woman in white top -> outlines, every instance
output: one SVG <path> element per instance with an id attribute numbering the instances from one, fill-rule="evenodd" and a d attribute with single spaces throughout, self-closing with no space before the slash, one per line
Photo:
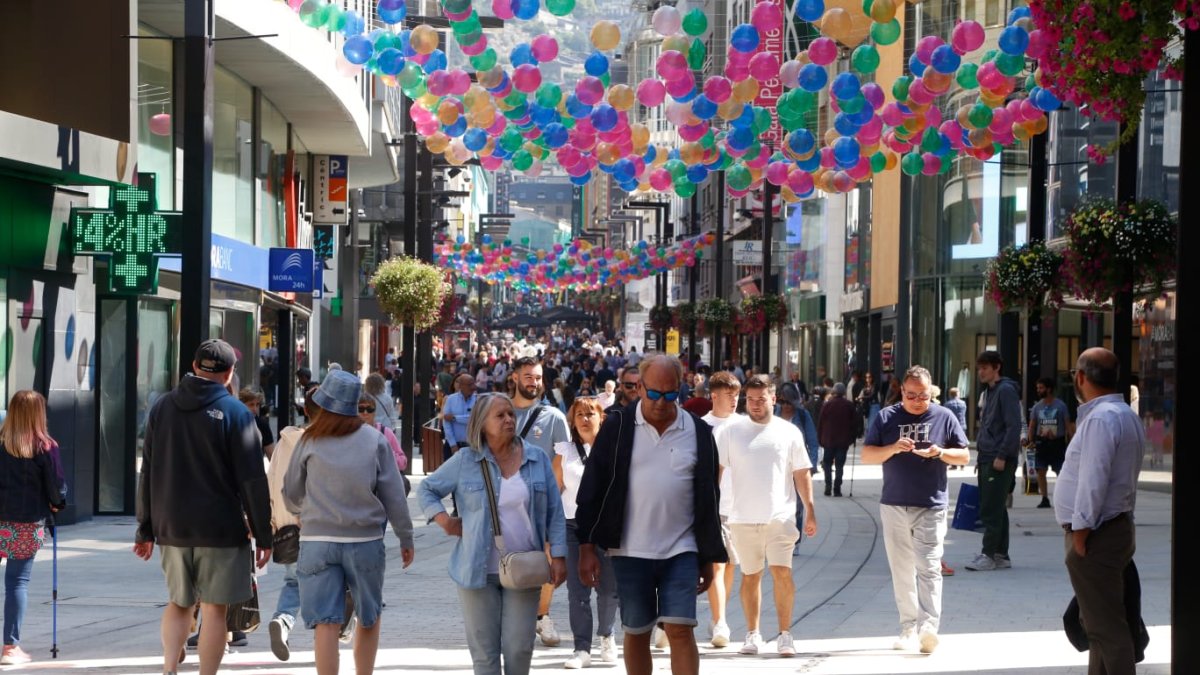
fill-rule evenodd
<path id="1" fill-rule="evenodd" d="M 603 420 L 605 407 L 597 397 L 577 398 L 567 414 L 572 440 L 554 445 L 553 468 L 562 496 L 567 529 L 567 580 L 570 612 L 569 618 L 574 640 L 573 655 L 563 665 L 570 670 L 588 667 L 591 661 L 592 630 L 591 591 L 578 577 L 578 567 L 580 546 L 575 519 L 577 493 L 584 470 L 586 459 Z M 600 586 L 596 590 L 599 625 L 596 632 L 601 638 L 600 657 L 605 663 L 614 663 L 617 659 L 616 643 L 613 634 L 618 603 L 615 578 L 608 555 L 601 555 Z"/>
<path id="2" fill-rule="evenodd" d="M 604 385 L 604 391 L 596 397 L 603 409 L 606 409 L 615 402 L 615 394 L 616 380 L 607 380 Z"/>

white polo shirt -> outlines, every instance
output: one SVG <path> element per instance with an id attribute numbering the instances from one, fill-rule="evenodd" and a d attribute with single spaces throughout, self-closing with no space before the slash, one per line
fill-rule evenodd
<path id="1" fill-rule="evenodd" d="M 676 419 L 662 435 L 644 419 L 640 403 L 636 408 L 634 436 L 622 535 L 622 548 L 609 550 L 610 555 L 662 560 L 687 552 L 698 552 L 694 531 L 694 477 L 697 461 L 697 440 L 695 424 L 689 413 L 677 407 Z"/>
<path id="2" fill-rule="evenodd" d="M 802 432 L 793 424 L 774 415 L 767 424 L 759 424 L 746 416 L 722 426 L 715 434 L 719 461 L 726 474 L 731 474 L 733 501 L 728 518 L 729 523 L 764 524 L 776 521 L 796 520 L 796 492 L 794 486 L 793 472 L 811 467 Z"/>
<path id="3" fill-rule="evenodd" d="M 733 501 L 732 472 L 728 471 L 723 471 L 719 485 L 720 494 L 719 509 L 719 515 L 727 518 L 732 507 Z M 716 431 L 726 424 L 741 418 L 745 416 L 735 412 L 724 418 L 715 416 L 711 411 L 701 418 L 712 427 L 715 435 Z"/>

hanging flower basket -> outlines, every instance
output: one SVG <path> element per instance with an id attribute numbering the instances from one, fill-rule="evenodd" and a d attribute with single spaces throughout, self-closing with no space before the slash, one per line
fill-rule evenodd
<path id="1" fill-rule="evenodd" d="M 987 297 L 1001 312 L 1018 311 L 1032 312 L 1060 307 L 1062 300 L 1062 275 L 1063 255 L 1048 248 L 1042 240 L 1036 240 L 1021 246 L 1008 245 L 989 263 L 985 273 L 985 288 Z"/>
<path id="2" fill-rule="evenodd" d="M 649 313 L 649 322 L 652 329 L 658 331 L 666 330 L 672 327 L 674 316 L 671 308 L 665 305 L 657 305 L 652 307 Z"/>
<path id="3" fill-rule="evenodd" d="M 697 325 L 696 305 L 694 303 L 686 302 L 676 305 L 673 309 L 673 325 L 679 330 L 684 333 L 690 333 Z"/>
<path id="4" fill-rule="evenodd" d="M 715 328 L 718 332 L 727 333 L 732 331 L 736 324 L 737 313 L 734 307 L 727 301 L 722 298 L 710 298 L 698 303 L 696 315 L 699 322 L 698 329 L 705 332 Z"/>
<path id="5" fill-rule="evenodd" d="M 372 280 L 380 306 L 397 322 L 413 326 L 416 331 L 427 331 L 438 323 L 444 298 L 451 290 L 443 278 L 443 271 L 435 266 L 410 257 L 394 257 L 379 265 Z"/>
<path id="6" fill-rule="evenodd" d="M 1165 282 L 1175 274 L 1177 239 L 1177 220 L 1162 203 L 1151 200 L 1118 204 L 1110 199 L 1092 199 L 1081 204 L 1068 216 L 1064 228 L 1068 242 L 1064 252 L 1064 272 L 1074 295 L 1099 307 L 1105 306 L 1120 292 L 1135 292 L 1146 287 L 1152 295 L 1161 294 Z"/>
<path id="7" fill-rule="evenodd" d="M 433 331 L 439 333 L 457 322 L 457 313 L 459 306 L 458 295 L 453 292 L 447 292 L 444 296 L 439 312 L 437 322 L 432 328 Z"/>
<path id="8" fill-rule="evenodd" d="M 742 301 L 741 310 L 744 317 L 752 317 L 752 325 L 757 328 L 756 332 L 764 329 L 777 327 L 785 325 L 788 319 L 788 312 L 786 299 L 781 295 L 775 294 L 750 296 Z"/>

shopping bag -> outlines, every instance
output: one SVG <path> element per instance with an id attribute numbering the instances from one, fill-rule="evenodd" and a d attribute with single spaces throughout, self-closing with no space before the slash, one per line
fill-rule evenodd
<path id="1" fill-rule="evenodd" d="M 253 632 L 260 626 L 259 596 L 257 580 L 253 580 L 252 585 L 252 595 L 246 600 L 228 605 L 227 610 L 227 631 L 239 631 L 247 633 Z"/>
<path id="2" fill-rule="evenodd" d="M 970 531 L 975 531 L 977 522 L 979 518 L 979 489 L 976 484 L 963 482 L 960 487 L 956 501 L 954 514 L 951 526 L 955 529 Z"/>
<path id="3" fill-rule="evenodd" d="M 1036 450 L 1031 448 L 1024 451 L 1023 476 L 1023 489 L 1025 495 L 1036 495 L 1040 494 L 1036 472 L 1037 465 Z"/>

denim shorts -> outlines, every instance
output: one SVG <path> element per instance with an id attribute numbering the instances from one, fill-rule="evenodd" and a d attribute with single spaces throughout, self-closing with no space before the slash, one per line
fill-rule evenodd
<path id="1" fill-rule="evenodd" d="M 299 583 L 301 612 L 306 625 L 310 629 L 319 624 L 343 624 L 345 611 L 345 590 L 349 589 L 354 600 L 355 610 L 360 626 L 370 628 L 378 621 L 382 604 L 382 588 L 386 562 L 384 541 L 380 539 L 366 542 L 346 543 L 302 540 L 297 568 Z"/>
<path id="2" fill-rule="evenodd" d="M 697 625 L 696 614 L 698 575 L 699 571 L 697 553 L 686 552 L 664 560 L 617 556 L 611 558 L 616 579 L 622 625 L 625 631 L 631 634 L 644 634 L 652 630 L 657 622 L 693 626 Z"/>

